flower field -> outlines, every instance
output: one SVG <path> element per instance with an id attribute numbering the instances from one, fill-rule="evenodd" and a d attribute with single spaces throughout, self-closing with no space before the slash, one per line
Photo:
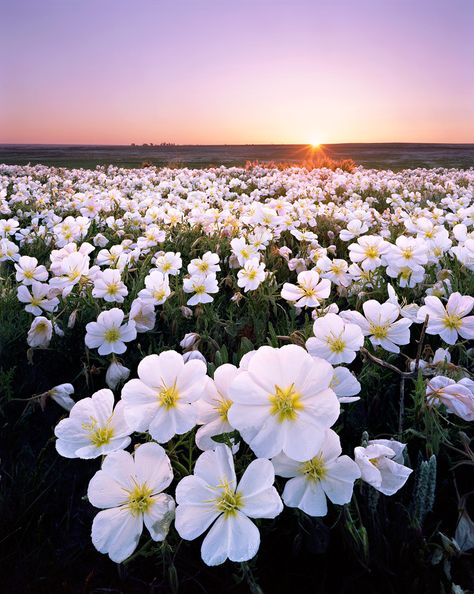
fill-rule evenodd
<path id="1" fill-rule="evenodd" d="M 114 167 L 92 170 L 0 165 L 0 478 L 2 580 L 18 592 L 357 592 L 462 592 L 474 587 L 473 454 L 471 443 L 474 415 L 474 169 L 343 170 L 264 167 L 197 169 L 121 169 Z"/>

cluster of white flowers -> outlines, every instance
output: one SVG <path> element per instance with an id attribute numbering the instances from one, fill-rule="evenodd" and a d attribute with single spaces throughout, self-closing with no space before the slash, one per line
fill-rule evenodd
<path id="1" fill-rule="evenodd" d="M 259 530 L 251 519 L 276 517 L 286 504 L 313 516 L 325 516 L 329 501 L 340 506 L 350 502 L 355 481 L 361 479 L 388 496 L 402 487 L 412 471 L 403 464 L 404 445 L 394 440 L 376 439 L 354 449 L 354 460 L 343 452 L 335 427 L 342 404 L 358 401 L 361 386 L 350 367 L 360 352 L 395 357 L 421 335 L 443 342 L 430 361 L 410 360 L 409 367 L 426 377 L 426 406 L 432 411 L 445 410 L 468 422 L 474 420 L 474 383 L 467 374 L 450 372 L 451 352 L 474 338 L 474 298 L 460 288 L 472 286 L 474 266 L 474 171 L 436 170 L 377 171 L 358 168 L 352 173 L 315 169 L 224 168 L 201 170 L 64 170 L 0 165 L 0 264 L 11 278 L 20 304 L 31 317 L 26 340 L 31 349 L 47 348 L 74 328 L 86 302 L 95 312 L 84 323 L 84 345 L 107 362 L 106 388 L 73 404 L 71 384 L 60 385 L 47 393 L 71 414 L 56 426 L 57 451 L 68 458 L 106 457 L 87 490 L 90 502 L 102 510 L 93 521 L 92 538 L 96 547 L 118 563 L 133 553 L 145 524 L 153 540 L 164 540 L 172 521 L 181 537 L 192 541 L 210 528 L 202 543 L 202 557 L 207 564 L 249 560 L 259 548 Z M 237 365 L 219 365 L 210 378 L 197 333 L 188 333 L 181 342 L 184 356 L 171 349 L 142 358 L 135 379 L 117 355 L 123 356 L 141 333 L 156 332 L 165 308 L 172 304 L 189 321 L 218 299 L 237 309 L 242 300 L 258 303 L 265 291 L 271 292 L 278 308 L 313 324 L 313 335 L 281 348 L 264 346 L 245 354 Z M 195 430 L 195 444 L 202 451 L 191 475 L 180 478 L 173 497 L 165 492 L 175 478 L 164 443 Z M 238 482 L 234 466 L 240 438 L 256 456 Z M 133 434 L 146 434 L 147 441 L 128 454 Z M 275 475 L 288 479 L 280 494 L 274 485 Z M 33 252 L 37 244 L 44 246 L 45 257 Z M 113 391 L 121 387 L 121 398 L 116 404 Z M 223 444 L 212 438 L 225 435 Z"/>
<path id="2" fill-rule="evenodd" d="M 339 436 L 331 429 L 340 415 L 340 402 L 331 386 L 336 373 L 331 364 L 296 345 L 288 345 L 278 349 L 264 346 L 247 354 L 238 368 L 229 364 L 218 367 L 213 380 L 207 375 L 205 364 L 199 359 L 184 360 L 183 356 L 172 350 L 145 357 L 138 366 L 138 378 L 129 380 L 122 388 L 121 398 L 115 406 L 112 390 L 103 389 L 75 404 L 67 417 L 55 429 L 57 451 L 65 457 L 90 458 L 106 455 L 102 467 L 89 483 L 88 496 L 94 506 L 104 509 L 94 520 L 91 536 L 96 547 L 117 562 L 123 561 L 134 551 L 145 524 L 154 540 L 164 540 L 175 514 L 175 503 L 171 495 L 161 493 L 173 480 L 170 459 L 161 445 L 200 426 L 195 437 L 197 447 L 204 451 L 195 463 L 194 473 L 181 479 L 176 488 L 176 529 L 182 538 L 192 541 L 211 527 L 202 544 L 202 559 L 211 566 L 227 560 L 244 561 L 256 555 L 260 540 L 259 531 L 251 519 L 276 517 L 283 509 L 283 502 L 290 507 L 297 507 L 313 517 L 327 515 L 327 499 L 342 506 L 351 500 L 354 483 L 360 477 L 383 493 L 391 495 L 403 486 L 412 470 L 400 463 L 403 445 L 396 441 L 377 440 L 355 450 L 355 461 L 342 453 Z M 237 430 L 256 456 L 237 483 L 232 448 L 211 439 Z M 133 432 L 146 433 L 155 441 L 139 445 L 133 456 L 122 450 L 129 445 Z M 275 474 L 288 479 L 281 497 L 274 486 Z"/>

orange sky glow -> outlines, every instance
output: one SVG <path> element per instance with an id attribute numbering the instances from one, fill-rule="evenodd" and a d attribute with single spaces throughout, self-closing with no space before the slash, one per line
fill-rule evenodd
<path id="1" fill-rule="evenodd" d="M 361 0 L 357 2 L 342 0 L 245 0 L 222 2 L 215 0 L 138 0 L 134 3 L 124 0 L 18 0 L 6 7 L 5 30 L 0 45 L 5 61 L 0 74 L 0 143 L 116 144 L 173 142 L 181 144 L 392 142 L 474 142 L 474 45 L 470 40 L 474 24 L 474 4 L 468 0 L 417 0 Z"/>

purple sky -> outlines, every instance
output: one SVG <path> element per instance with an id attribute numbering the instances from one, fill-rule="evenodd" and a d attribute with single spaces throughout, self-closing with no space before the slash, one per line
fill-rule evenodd
<path id="1" fill-rule="evenodd" d="M 283 143 L 385 141 L 474 142 L 474 0 L 3 0 L 0 9 L 0 143 L 117 143 L 170 141 L 180 143 Z"/>

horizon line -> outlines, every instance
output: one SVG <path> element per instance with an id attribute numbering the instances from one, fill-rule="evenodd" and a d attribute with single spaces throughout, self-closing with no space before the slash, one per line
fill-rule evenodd
<path id="1" fill-rule="evenodd" d="M 290 143 L 268 142 L 226 143 L 167 143 L 163 144 L 159 143 L 79 143 L 70 142 L 72 143 L 24 142 L 19 143 L 11 142 L 0 142 L 0 147 L 42 146 L 91 147 L 122 147 L 147 148 L 197 147 L 228 146 L 292 146 L 296 147 L 307 146 L 311 146 L 311 143 Z M 438 142 L 424 141 L 360 141 L 319 143 L 318 147 L 346 145 L 457 145 L 470 146 L 474 145 L 474 140 L 471 142 L 447 141 Z"/>

